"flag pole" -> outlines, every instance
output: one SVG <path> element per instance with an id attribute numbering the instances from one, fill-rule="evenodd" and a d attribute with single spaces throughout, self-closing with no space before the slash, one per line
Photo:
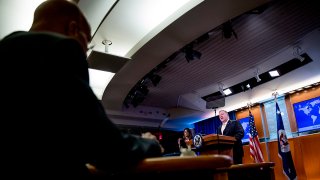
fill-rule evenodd
<path id="1" fill-rule="evenodd" d="M 249 111 L 251 111 L 251 109 L 252 103 L 250 102 L 248 102 L 247 105 Z"/>
<path id="2" fill-rule="evenodd" d="M 259 108 L 260 108 L 261 119 L 262 121 L 263 131 L 264 139 L 263 137 L 265 144 L 265 146 L 267 154 L 268 162 L 270 162 L 271 161 L 269 147 L 268 145 L 269 141 L 268 142 L 267 137 L 266 128 L 267 128 L 264 116 L 262 112 L 264 111 L 262 109 L 263 105 L 264 104 L 260 104 Z"/>
<path id="3" fill-rule="evenodd" d="M 274 96 L 275 103 L 277 103 L 277 100 L 278 92 L 276 91 L 272 93 L 272 96 Z"/>
<path id="4" fill-rule="evenodd" d="M 247 107 L 249 112 L 249 116 L 251 114 L 251 105 L 253 104 L 250 101 L 249 102 L 247 102 Z M 255 164 L 255 158 L 254 158 L 250 155 L 251 158 Z M 249 147 L 250 147 L 250 142 L 249 142 Z M 249 140 L 250 141 L 250 140 Z"/>
<path id="5" fill-rule="evenodd" d="M 282 118 L 281 113 L 279 106 L 277 102 L 277 97 L 278 93 L 276 92 L 275 92 L 272 94 L 275 98 L 276 111 L 277 129 L 278 149 L 278 154 L 281 159 L 283 172 L 286 177 L 291 180 L 296 180 L 297 178 L 296 170 L 295 169 L 294 164 L 291 153 L 290 149 L 290 145 L 288 140 L 286 134 Z"/>

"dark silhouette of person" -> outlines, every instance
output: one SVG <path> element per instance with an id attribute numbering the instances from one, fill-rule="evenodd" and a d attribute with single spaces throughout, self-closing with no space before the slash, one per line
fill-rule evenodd
<path id="1" fill-rule="evenodd" d="M 3 90 L 1 94 L 2 116 L 1 127 L 6 130 L 1 139 L 2 154 L 1 162 L 5 165 L 2 169 L 2 176 L 17 180 L 21 175 L 27 179 L 92 179 L 87 167 L 88 164 L 102 170 L 109 176 L 124 172 L 135 166 L 138 162 L 147 157 L 161 156 L 161 146 L 152 134 L 145 134 L 141 137 L 123 133 L 109 120 L 102 105 L 93 92 L 89 85 L 88 65 L 86 59 L 87 45 L 91 38 L 91 32 L 89 24 L 76 4 L 62 0 L 48 0 L 39 5 L 35 10 L 33 22 L 29 31 L 19 31 L 9 34 L 0 41 L 0 52 L 2 59 L 1 79 Z"/>

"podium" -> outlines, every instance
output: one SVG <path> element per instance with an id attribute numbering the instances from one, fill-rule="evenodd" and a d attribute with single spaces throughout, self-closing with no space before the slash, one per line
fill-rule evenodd
<path id="1" fill-rule="evenodd" d="M 228 155 L 232 157 L 233 157 L 233 146 L 236 140 L 234 137 L 221 135 L 214 134 L 210 134 L 208 135 L 202 136 L 202 144 L 200 148 L 198 149 L 198 153 L 201 155 L 210 155 L 215 154 Z"/>

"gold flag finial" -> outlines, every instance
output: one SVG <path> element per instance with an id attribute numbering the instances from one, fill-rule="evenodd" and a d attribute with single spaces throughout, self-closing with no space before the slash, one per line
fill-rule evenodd
<path id="1" fill-rule="evenodd" d="M 250 112 L 252 105 L 252 104 L 253 103 L 249 102 L 248 101 L 247 106 Z"/>

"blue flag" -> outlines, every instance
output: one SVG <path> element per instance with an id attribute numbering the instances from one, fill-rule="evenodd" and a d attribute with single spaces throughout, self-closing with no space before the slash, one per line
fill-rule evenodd
<path id="1" fill-rule="evenodd" d="M 281 112 L 277 103 L 276 101 L 276 113 L 277 125 L 278 145 L 278 153 L 280 157 L 282 160 L 284 174 L 291 180 L 296 179 L 297 177 L 296 172 L 292 158 L 291 154 L 290 147 L 285 131 L 281 114 Z"/>

